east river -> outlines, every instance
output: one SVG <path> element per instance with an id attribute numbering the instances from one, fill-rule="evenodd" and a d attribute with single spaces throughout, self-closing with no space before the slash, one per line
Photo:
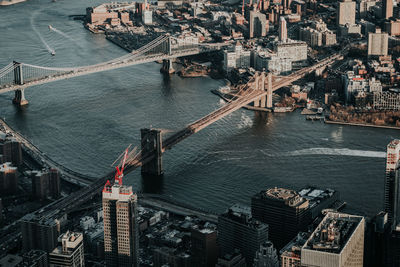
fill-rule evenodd
<path id="1" fill-rule="evenodd" d="M 239 110 L 178 144 L 164 155 L 165 175 L 157 180 L 142 179 L 139 169 L 125 177 L 125 184 L 131 184 L 138 191 L 163 194 L 179 201 L 220 213 L 234 203 L 248 204 L 252 195 L 260 190 L 275 186 L 297 189 L 310 185 L 338 190 L 347 204 L 346 211 L 374 215 L 382 208 L 386 145 L 391 139 L 399 137 L 399 131 L 394 130 L 352 127 L 309 122 L 298 112 L 283 114 L 259 114 L 245 110 Z M 224 81 L 207 78 L 182 79 L 177 76 L 165 77 L 159 72 L 160 64 L 150 63 L 42 85 L 26 89 L 26 96 L 30 104 L 26 108 L 20 109 L 11 104 L 13 93 L 0 95 L 0 117 L 30 140 L 53 159 L 73 170 L 94 176 L 101 176 L 110 170 L 110 165 L 129 144 L 140 145 L 140 128 L 149 127 L 177 130 L 223 105 L 222 101 L 209 91 L 224 86 Z M 85 29 L 80 21 L 73 20 L 69 15 L 85 13 L 86 6 L 95 6 L 103 1 L 59 0 L 55 3 L 48 0 L 30 0 L 13 6 L 0 8 L 0 68 L 14 60 L 44 66 L 78 66 L 99 63 L 126 54 L 126 52 L 105 39 L 103 35 L 95 35 Z M 55 56 L 50 56 L 49 49 L 57 51 Z M 50 31 L 48 24 L 59 31 Z"/>

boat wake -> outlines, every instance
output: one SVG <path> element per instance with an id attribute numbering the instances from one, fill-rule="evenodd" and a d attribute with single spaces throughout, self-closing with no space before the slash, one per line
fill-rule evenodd
<path id="1" fill-rule="evenodd" d="M 76 43 L 76 41 L 68 35 L 60 30 L 59 30 L 55 28 L 50 25 L 49 26 L 49 30 L 53 31 L 59 34 L 67 39 L 68 39 L 73 42 Z"/>
<path id="2" fill-rule="evenodd" d="M 288 156 L 293 156 L 314 155 L 322 155 L 343 156 L 366 157 L 375 158 L 386 158 L 386 152 L 374 151 L 356 150 L 345 148 L 308 148 L 310 149 L 305 149 L 293 151 L 287 153 Z"/>
<path id="3" fill-rule="evenodd" d="M 39 10 L 32 15 L 30 19 L 31 26 L 33 30 L 38 36 L 41 41 L 44 45 L 46 49 L 49 53 L 53 55 L 55 54 L 55 50 L 49 46 L 47 42 L 45 41 L 43 37 L 38 30 L 34 24 L 34 19 L 37 15 L 40 10 Z"/>

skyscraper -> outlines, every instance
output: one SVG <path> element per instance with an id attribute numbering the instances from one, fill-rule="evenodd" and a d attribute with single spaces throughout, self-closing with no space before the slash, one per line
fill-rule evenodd
<path id="1" fill-rule="evenodd" d="M 337 26 L 341 25 L 343 26 L 347 24 L 351 25 L 355 24 L 356 2 L 349 0 L 344 0 L 339 2 L 338 1 L 337 12 Z"/>
<path id="2" fill-rule="evenodd" d="M 48 217 L 43 218 L 38 214 L 26 214 L 21 220 L 22 246 L 24 251 L 29 251 L 33 249 L 43 250 L 47 252 L 51 252 L 57 246 L 58 238 L 60 234 L 61 223 L 60 223 L 62 219 L 46 218 Z"/>
<path id="3" fill-rule="evenodd" d="M 217 233 L 215 230 L 204 228 L 206 229 L 193 229 L 191 232 L 191 246 L 192 262 L 192 266 L 210 266 L 214 267 L 217 261 L 218 254 L 217 245 Z"/>
<path id="4" fill-rule="evenodd" d="M 392 17 L 393 17 L 393 0 L 382 0 L 382 15 L 384 19 L 388 19 Z"/>
<path id="5" fill-rule="evenodd" d="M 387 147 L 386 171 L 384 187 L 384 211 L 388 213 L 388 222 L 392 229 L 393 229 L 399 220 L 400 213 L 399 208 L 399 192 L 399 178 L 400 172 L 399 168 L 400 148 L 400 140 L 396 139 L 390 142 Z"/>
<path id="6" fill-rule="evenodd" d="M 60 180 L 58 171 L 55 169 L 49 169 L 51 170 L 34 171 L 31 176 L 32 184 L 32 195 L 37 198 L 41 199 L 45 199 L 48 197 L 50 197 L 57 200 L 60 196 Z"/>
<path id="7" fill-rule="evenodd" d="M 268 225 L 260 222 L 251 217 L 250 208 L 236 205 L 229 209 L 226 213 L 222 214 L 218 217 L 218 243 L 220 250 L 220 255 L 224 256 L 227 254 L 232 254 L 238 248 L 245 259 L 248 266 L 252 265 L 256 252 L 264 242 L 268 241 Z"/>
<path id="8" fill-rule="evenodd" d="M 69 231 L 59 237 L 58 240 L 59 244 L 49 255 L 49 267 L 81 267 L 85 266 L 84 255 L 83 237 L 82 233 L 75 233 Z"/>
<path id="9" fill-rule="evenodd" d="M 281 16 L 280 18 L 279 25 L 279 40 L 283 42 L 286 42 L 288 38 L 287 33 L 287 24 L 285 18 Z"/>
<path id="10" fill-rule="evenodd" d="M 104 243 L 106 266 L 139 266 L 138 255 L 139 239 L 137 217 L 137 195 L 133 193 L 131 186 L 124 186 L 116 182 L 112 186 L 108 181 L 103 190 L 102 196 L 103 200 L 104 226 Z"/>
<path id="11" fill-rule="evenodd" d="M 251 211 L 254 218 L 269 225 L 269 238 L 273 243 L 275 247 L 279 250 L 297 235 L 298 232 L 306 229 L 311 220 L 311 214 L 309 208 L 309 201 L 302 197 L 296 192 L 292 190 L 280 188 L 272 188 L 265 191 L 262 191 L 252 197 L 251 204 Z"/>

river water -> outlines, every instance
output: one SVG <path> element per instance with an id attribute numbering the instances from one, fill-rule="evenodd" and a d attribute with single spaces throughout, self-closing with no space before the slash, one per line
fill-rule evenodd
<path id="1" fill-rule="evenodd" d="M 165 175 L 157 180 L 143 179 L 138 170 L 125 177 L 125 184 L 132 184 L 135 190 L 163 194 L 182 202 L 217 212 L 221 212 L 236 202 L 248 204 L 252 195 L 265 188 L 277 186 L 299 189 L 307 185 L 334 188 L 340 192 L 343 200 L 348 203 L 347 211 L 368 215 L 376 214 L 382 208 L 386 145 L 390 140 L 399 136 L 399 132 L 394 130 L 351 127 L 308 122 L 297 112 L 286 114 L 259 114 L 245 110 L 239 110 L 180 143 L 164 155 Z M 182 79 L 177 76 L 165 77 L 159 72 L 160 64 L 150 63 L 37 86 L 26 89 L 26 96 L 30 104 L 21 110 L 11 104 L 12 93 L 0 95 L 0 116 L 29 139 L 50 157 L 73 170 L 98 177 L 110 170 L 110 165 L 128 144 L 139 145 L 140 128 L 150 126 L 174 131 L 220 107 L 224 103 L 209 91 L 223 86 L 225 82 L 206 78 Z M 44 66 L 77 66 L 102 62 L 126 54 L 123 50 L 106 40 L 103 35 L 95 35 L 84 29 L 80 21 L 74 21 L 68 15 L 85 13 L 86 6 L 94 6 L 103 2 L 96 0 L 88 1 L 74 0 L 51 2 L 47 0 L 31 0 L 14 6 L 0 8 L 0 68 L 13 60 Z M 56 56 L 50 56 L 49 50 L 56 50 Z M 48 25 L 57 28 L 57 32 L 49 30 Z"/>

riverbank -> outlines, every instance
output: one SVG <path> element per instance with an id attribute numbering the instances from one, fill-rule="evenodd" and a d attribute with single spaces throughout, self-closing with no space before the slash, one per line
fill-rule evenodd
<path id="1" fill-rule="evenodd" d="M 369 124 L 357 123 L 341 122 L 339 121 L 325 120 L 325 123 L 330 124 L 346 125 L 355 126 L 369 127 L 376 128 L 393 129 L 400 130 L 400 127 L 391 126 L 377 125 Z"/>
<path id="2" fill-rule="evenodd" d="M 77 173 L 67 168 L 56 162 L 50 158 L 43 152 L 26 138 L 11 127 L 2 119 L 0 119 L 0 130 L 14 137 L 17 141 L 21 143 L 21 146 L 24 152 L 30 156 L 34 160 L 43 167 L 52 168 L 57 169 L 60 173 L 60 177 L 64 180 L 72 184 L 80 186 L 86 186 L 92 183 L 96 178 Z"/>

